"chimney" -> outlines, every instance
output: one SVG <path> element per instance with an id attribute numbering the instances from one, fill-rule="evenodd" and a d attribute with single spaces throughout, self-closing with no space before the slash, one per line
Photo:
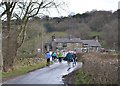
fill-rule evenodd
<path id="1" fill-rule="evenodd" d="M 55 39 L 55 33 L 52 37 L 52 41 L 56 40 Z"/>
<path id="2" fill-rule="evenodd" d="M 69 40 L 71 40 L 72 39 L 72 35 L 69 35 Z"/>
<path id="3" fill-rule="evenodd" d="M 96 36 L 95 39 L 95 41 L 99 42 L 98 41 L 98 36 Z"/>

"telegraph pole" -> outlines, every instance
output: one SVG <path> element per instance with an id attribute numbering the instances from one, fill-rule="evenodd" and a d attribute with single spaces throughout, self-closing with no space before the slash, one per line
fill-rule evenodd
<path id="1" fill-rule="evenodd" d="M 44 46 L 43 40 L 44 42 L 43 37 L 44 33 L 43 29 L 43 25 L 41 23 L 42 28 L 41 26 L 41 52 L 43 55 L 43 48 L 44 50 L 43 44 Z"/>
<path id="2" fill-rule="evenodd" d="M 43 53 L 43 31 L 41 27 L 41 35 L 42 43 L 41 44 L 42 48 L 41 52 Z"/>

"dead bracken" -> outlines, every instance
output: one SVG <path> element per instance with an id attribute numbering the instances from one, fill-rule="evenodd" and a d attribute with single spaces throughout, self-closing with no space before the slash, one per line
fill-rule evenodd
<path id="1" fill-rule="evenodd" d="M 104 55 L 102 54 L 94 53 L 91 53 L 87 54 L 83 55 L 83 56 L 82 60 L 84 64 L 83 65 L 83 69 L 87 75 L 91 78 L 91 84 L 118 84 L 118 60 L 117 55 L 104 54 Z"/>

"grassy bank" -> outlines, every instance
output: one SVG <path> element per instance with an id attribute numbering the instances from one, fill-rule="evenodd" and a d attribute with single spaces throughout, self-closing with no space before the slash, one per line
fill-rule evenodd
<path id="1" fill-rule="evenodd" d="M 0 71 L 0 80 L 2 77 L 2 71 Z"/>
<path id="2" fill-rule="evenodd" d="M 27 66 L 23 67 L 20 67 L 12 71 L 6 72 L 2 72 L 2 78 L 4 79 L 5 78 L 9 78 L 14 77 L 25 74 L 34 70 L 39 69 L 46 66 L 46 62 L 44 61 L 42 62 L 41 62 L 37 64 Z M 0 75 L 1 75 L 1 74 L 0 73 Z"/>
<path id="3" fill-rule="evenodd" d="M 73 84 L 75 85 L 78 84 L 76 85 L 81 84 L 89 84 L 90 80 L 85 74 L 83 70 L 81 69 L 77 69 L 79 70 L 76 70 L 67 75 L 63 76 L 64 79 L 63 80 L 65 84 Z"/>
<path id="4" fill-rule="evenodd" d="M 84 71 L 81 69 L 80 69 L 76 72 L 75 77 L 75 83 L 73 84 L 89 84 L 90 82 L 90 80 L 87 75 L 85 75 Z"/>

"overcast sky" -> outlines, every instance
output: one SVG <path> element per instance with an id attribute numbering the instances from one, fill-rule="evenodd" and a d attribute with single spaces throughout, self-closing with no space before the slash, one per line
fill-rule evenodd
<path id="1" fill-rule="evenodd" d="M 76 14 L 77 13 L 83 13 L 87 11 L 91 11 L 95 9 L 98 10 L 103 10 L 112 11 L 116 11 L 118 8 L 118 3 L 120 0 L 65 0 L 63 1 L 67 1 L 65 2 L 69 5 L 64 9 L 68 9 L 66 11 L 62 11 L 61 14 L 56 13 L 54 12 L 55 13 L 52 12 L 51 16 L 66 16 L 71 13 L 71 12 Z"/>
<path id="2" fill-rule="evenodd" d="M 60 8 L 59 11 L 61 13 L 59 13 L 54 9 L 53 9 L 49 11 L 50 13 L 49 15 L 48 12 L 43 13 L 52 17 L 65 16 L 67 16 L 72 13 L 73 14 L 81 13 L 79 14 L 81 14 L 88 11 L 97 10 L 101 10 L 112 11 L 113 12 L 117 10 L 118 8 L 118 3 L 120 0 L 56 0 L 59 1 L 63 1 L 68 5 L 63 6 L 61 10 Z M 2 0 L 0 0 L 1 3 Z"/>

